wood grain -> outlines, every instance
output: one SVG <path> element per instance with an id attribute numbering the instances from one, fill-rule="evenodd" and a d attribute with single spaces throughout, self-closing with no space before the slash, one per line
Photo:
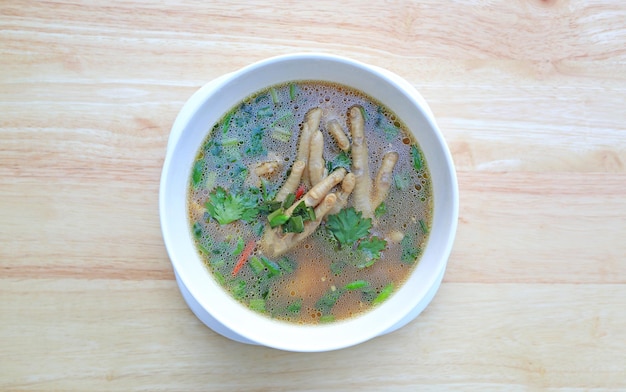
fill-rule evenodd
<path id="1" fill-rule="evenodd" d="M 626 385 L 626 3 L 606 0 L 419 1 L 344 2 L 242 1 L 200 3 L 183 1 L 5 1 L 0 6 L 0 389 L 4 391 L 219 390 L 263 391 L 376 390 L 562 391 L 571 390 L 623 391 Z M 161 237 L 158 214 L 158 186 L 169 130 L 182 105 L 196 89 L 216 77 L 266 57 L 302 51 L 339 54 L 387 68 L 415 85 L 432 107 L 458 169 L 461 208 L 457 238 L 441 290 L 423 314 L 401 330 L 345 350 L 315 354 L 288 353 L 234 343 L 210 331 L 195 318 L 179 294 Z"/>

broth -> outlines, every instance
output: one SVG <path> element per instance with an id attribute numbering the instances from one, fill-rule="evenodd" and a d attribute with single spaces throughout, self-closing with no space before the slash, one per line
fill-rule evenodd
<path id="1" fill-rule="evenodd" d="M 236 299 L 250 308 L 273 318 L 293 323 L 314 324 L 345 319 L 356 316 L 383 302 L 401 286 L 418 263 L 432 220 L 432 190 L 428 168 L 418 145 L 399 118 L 380 103 L 360 92 L 342 85 L 315 81 L 298 81 L 274 86 L 250 96 L 237 105 L 212 127 L 196 156 L 188 187 L 188 207 L 190 227 L 200 256 L 215 279 Z M 363 120 L 367 165 L 363 159 L 359 139 L 352 137 L 360 120 Z M 322 199 L 309 200 L 334 176 L 339 179 L 324 188 Z M 330 130 L 339 123 L 344 136 L 332 137 Z M 298 180 L 297 167 L 304 156 L 304 173 Z M 314 114 L 321 115 L 319 127 L 310 126 Z M 283 189 L 292 177 L 296 179 L 296 188 Z M 332 205 L 322 218 L 325 202 Z M 350 181 L 355 181 L 354 189 L 348 192 Z M 323 146 L 315 143 L 316 138 L 323 138 Z M 304 135 L 311 133 L 310 141 L 307 145 Z"/>

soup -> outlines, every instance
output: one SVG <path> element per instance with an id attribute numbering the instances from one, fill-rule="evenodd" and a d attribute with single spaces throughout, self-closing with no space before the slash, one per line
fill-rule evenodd
<path id="1" fill-rule="evenodd" d="M 403 283 L 417 264 L 432 222 L 432 190 L 428 168 L 418 144 L 398 117 L 382 104 L 360 92 L 346 86 L 316 81 L 301 81 L 273 86 L 250 96 L 237 105 L 212 127 L 197 154 L 190 176 L 188 191 L 188 208 L 190 228 L 201 258 L 214 278 L 233 297 L 246 306 L 269 317 L 293 323 L 312 324 L 331 322 L 358 316 L 388 299 Z"/>

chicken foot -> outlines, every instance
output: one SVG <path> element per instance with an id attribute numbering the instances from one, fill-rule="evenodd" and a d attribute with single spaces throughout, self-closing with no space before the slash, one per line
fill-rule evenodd
<path id="1" fill-rule="evenodd" d="M 304 222 L 304 231 L 300 233 L 283 233 L 280 226 L 273 228 L 266 226 L 260 245 L 263 252 L 271 257 L 276 257 L 281 255 L 312 234 L 321 223 L 323 219 L 333 208 L 337 202 L 338 196 L 330 191 L 333 187 L 343 180 L 346 175 L 346 170 L 340 167 L 312 188 L 303 196 L 292 204 L 284 213 L 289 217 L 291 217 L 296 207 L 302 202 L 308 207 L 314 207 L 315 219 Z"/>
<path id="2" fill-rule="evenodd" d="M 317 219 L 304 222 L 304 231 L 300 233 L 286 233 L 282 234 L 280 228 L 266 229 L 260 243 L 260 247 L 263 253 L 271 257 L 276 257 L 280 256 L 294 247 L 312 234 L 319 226 L 324 218 L 333 207 L 337 201 L 337 196 L 333 193 L 329 193 L 324 198 L 314 209 L 316 218 Z"/>
<path id="3" fill-rule="evenodd" d="M 283 212 L 287 217 L 291 217 L 298 205 L 303 202 L 305 206 L 314 208 L 315 219 L 304 222 L 304 230 L 300 233 L 284 233 L 281 226 L 271 228 L 267 225 L 260 243 L 261 250 L 270 257 L 276 257 L 282 255 L 312 234 L 321 223 L 327 214 L 337 212 L 346 205 L 355 183 L 355 177 L 344 168 L 338 168 L 328 175 L 323 157 L 323 150 L 324 142 L 322 133 L 318 129 L 321 117 L 321 109 L 317 108 L 307 112 L 300 137 L 296 160 L 287 179 L 275 197 L 276 201 L 284 201 L 287 196 L 294 193 L 301 182 L 310 185 L 310 190 Z M 341 182 L 341 189 L 334 193 L 330 191 Z"/>
<path id="4" fill-rule="evenodd" d="M 362 211 L 364 217 L 374 217 L 374 211 L 379 204 L 384 201 L 388 194 L 391 184 L 391 177 L 393 169 L 398 159 L 398 152 L 387 152 L 384 156 L 378 172 L 374 180 L 370 177 L 369 160 L 369 155 L 367 143 L 365 136 L 365 121 L 360 108 L 356 106 L 350 108 L 348 114 L 350 131 L 352 136 L 352 172 L 355 176 L 354 197 L 354 205 L 356 210 Z"/>

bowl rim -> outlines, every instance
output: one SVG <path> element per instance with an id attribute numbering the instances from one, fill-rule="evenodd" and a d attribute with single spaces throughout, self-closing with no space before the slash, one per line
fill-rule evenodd
<path id="1" fill-rule="evenodd" d="M 381 312 L 380 309 L 391 308 L 385 306 L 405 288 L 419 266 L 415 267 L 409 278 L 391 298 L 379 306 L 358 317 L 325 325 L 303 326 L 276 321 L 251 311 L 225 293 L 216 300 L 226 300 L 226 306 L 240 306 L 244 311 L 230 313 L 244 313 L 237 316 L 216 313 L 215 303 L 195 284 L 198 280 L 177 256 L 176 248 L 180 243 L 169 229 L 171 216 L 168 210 L 168 186 L 172 173 L 172 163 L 176 158 L 176 152 L 181 144 L 182 137 L 197 114 L 213 97 L 245 75 L 253 74 L 266 68 L 291 62 L 324 62 L 328 64 L 339 64 L 344 67 L 358 69 L 384 83 L 401 94 L 421 115 L 428 124 L 440 149 L 439 153 L 445 165 L 450 195 L 446 222 L 442 222 L 445 226 L 446 237 L 444 243 L 440 245 L 437 266 L 427 277 L 422 276 L 423 290 L 416 290 L 424 296 L 431 286 L 440 283 L 436 280 L 445 270 L 456 234 L 458 214 L 458 187 L 456 173 L 450 152 L 431 111 L 426 102 L 413 86 L 400 77 L 384 69 L 341 56 L 318 53 L 297 53 L 272 57 L 251 64 L 231 73 L 222 76 L 206 84 L 194 93 L 185 104 L 174 122 L 163 167 L 159 192 L 159 209 L 162 232 L 167 251 L 174 269 L 189 291 L 202 307 L 227 328 L 261 345 L 291 351 L 325 351 L 343 348 L 363 342 L 381 334 L 390 329 L 415 307 L 420 302 L 416 300 L 409 305 L 400 306 L 401 311 L 395 311 L 389 318 L 389 312 Z M 341 341 L 332 340 L 332 344 L 318 341 L 314 343 L 304 341 L 294 346 L 293 341 L 305 339 L 317 340 L 322 339 L 342 327 L 351 328 L 352 324 L 361 326 L 365 323 L 354 321 L 374 318 L 377 313 L 384 313 L 387 317 L 366 331 L 354 331 L 348 335 L 343 331 Z M 241 325 L 241 321 L 259 323 L 264 327 L 277 328 L 273 333 L 250 333 L 249 329 Z M 289 344 L 281 340 L 281 333 L 291 333 L 297 329 L 296 338 L 289 339 Z M 437 205 L 433 205 L 433 226 L 437 218 Z M 211 128 L 208 124 L 201 140 L 209 134 Z M 213 279 L 210 273 L 206 271 L 213 284 L 219 286 Z M 259 90 L 255 88 L 248 90 L 248 95 Z M 216 115 L 217 120 L 223 116 L 224 111 Z M 266 88 L 276 83 L 266 83 Z M 195 247 L 192 242 L 193 251 L 197 252 Z M 188 170 L 184 176 L 188 178 Z M 299 78 L 303 80 L 312 78 Z M 175 135 L 175 131 L 181 134 Z"/>

